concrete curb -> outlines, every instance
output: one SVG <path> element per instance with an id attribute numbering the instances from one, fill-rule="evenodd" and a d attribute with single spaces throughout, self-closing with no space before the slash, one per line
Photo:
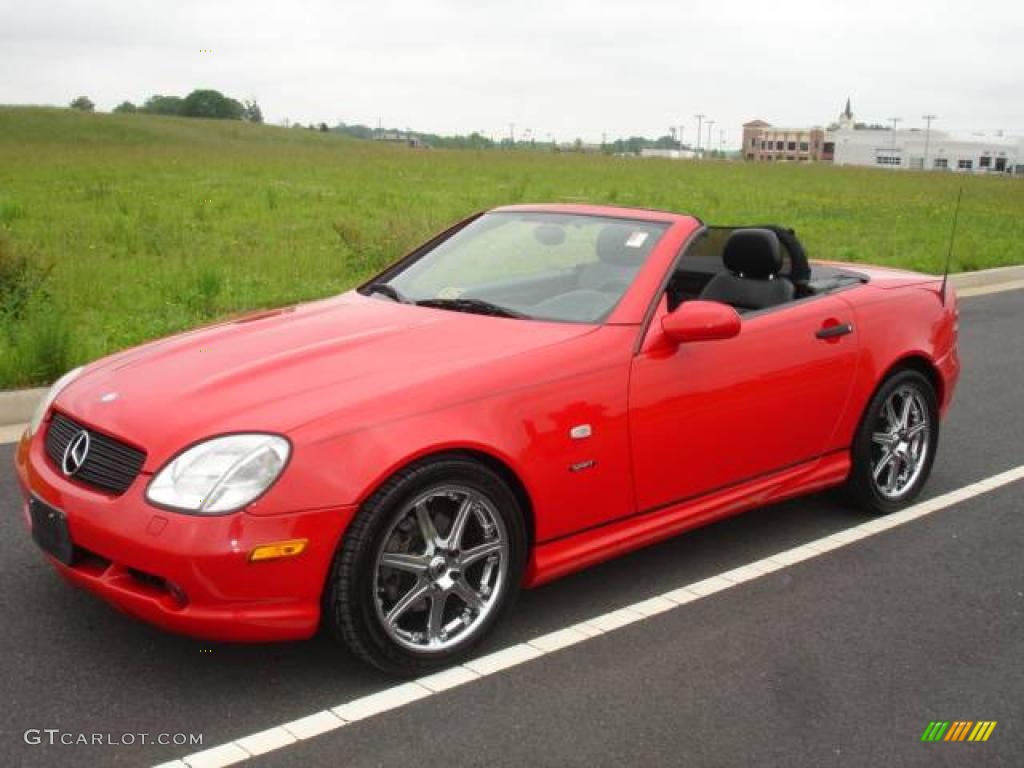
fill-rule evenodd
<path id="1" fill-rule="evenodd" d="M 1018 283 L 1024 284 L 1024 265 L 995 268 L 971 272 L 959 273 L 950 275 L 950 281 L 958 290 L 967 289 L 969 295 L 975 289 L 981 289 L 1005 284 L 1009 287 L 1020 287 Z M 0 391 L 0 426 L 21 425 L 29 420 L 38 402 L 46 394 L 47 388 Z"/>
<path id="2" fill-rule="evenodd" d="M 47 392 L 47 388 L 36 388 L 31 389 L 0 391 L 0 426 L 4 426 L 28 422 L 39 402 Z"/>
<path id="3" fill-rule="evenodd" d="M 4 445 L 17 442 L 20 440 L 26 428 L 26 424 L 14 424 L 10 425 L 0 425 L 0 445 Z"/>
<path id="4" fill-rule="evenodd" d="M 1004 283 L 1024 280 L 1024 265 L 1010 266 L 962 273 L 951 274 L 949 280 L 958 289 L 964 288 L 987 287 Z"/>

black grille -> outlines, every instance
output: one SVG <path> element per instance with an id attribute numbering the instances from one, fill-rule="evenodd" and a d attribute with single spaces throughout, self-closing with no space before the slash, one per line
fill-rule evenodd
<path id="1" fill-rule="evenodd" d="M 53 412 L 45 442 L 46 452 L 57 468 L 61 468 L 65 450 L 72 439 L 83 430 L 89 434 L 90 446 L 84 463 L 71 479 L 119 495 L 125 492 L 138 475 L 146 458 L 146 454 L 111 437 L 82 426 L 59 412 Z"/>

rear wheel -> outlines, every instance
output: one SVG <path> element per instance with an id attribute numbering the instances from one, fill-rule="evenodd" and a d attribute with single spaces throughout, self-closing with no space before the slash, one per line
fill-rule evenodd
<path id="1" fill-rule="evenodd" d="M 497 474 L 473 461 L 455 456 L 418 465 L 398 473 L 367 501 L 353 522 L 337 554 L 325 595 L 324 618 L 354 654 L 392 674 L 417 675 L 450 664 L 476 646 L 491 630 L 514 599 L 522 578 L 525 548 L 525 533 L 522 512 L 515 496 Z"/>
<path id="2" fill-rule="evenodd" d="M 921 491 L 930 473 L 937 447 L 939 431 L 937 400 L 933 385 L 917 370 L 904 369 L 890 376 L 878 389 L 865 411 L 852 448 L 853 467 L 847 485 L 848 492 L 861 507 L 878 514 L 895 511 L 914 499 Z"/>

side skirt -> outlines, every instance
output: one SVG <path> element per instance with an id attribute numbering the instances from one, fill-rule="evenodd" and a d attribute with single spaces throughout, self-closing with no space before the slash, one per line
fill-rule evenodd
<path id="1" fill-rule="evenodd" d="M 637 515 L 568 537 L 540 545 L 533 552 L 527 570 L 525 586 L 533 587 L 678 534 L 751 509 L 838 485 L 846 480 L 851 464 L 849 451 L 844 449 L 799 465 L 668 507 Z"/>

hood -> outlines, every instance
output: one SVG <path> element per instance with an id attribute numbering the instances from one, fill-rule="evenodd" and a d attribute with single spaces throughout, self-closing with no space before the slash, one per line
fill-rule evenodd
<path id="1" fill-rule="evenodd" d="M 492 362 L 562 342 L 592 331 L 594 326 L 518 320 L 404 305 L 351 292 L 330 300 L 256 314 L 144 345 L 94 363 L 56 399 L 56 407 L 82 422 L 146 449 L 148 470 L 188 444 L 213 434 L 248 430 L 284 433 L 328 415 L 348 422 L 338 424 L 339 431 L 354 428 L 358 419 L 391 419 L 455 403 L 478 394 L 496 392 L 509 383 L 464 373 Z M 423 387 L 441 379 L 444 385 Z"/>

